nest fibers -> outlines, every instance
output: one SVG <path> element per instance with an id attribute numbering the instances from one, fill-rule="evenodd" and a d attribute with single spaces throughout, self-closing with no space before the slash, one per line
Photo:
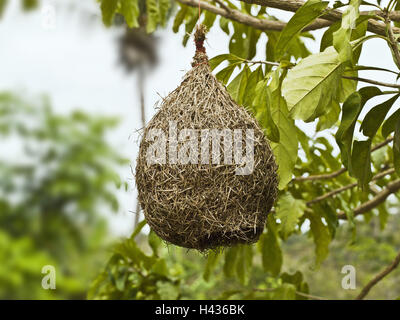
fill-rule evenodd
<path id="1" fill-rule="evenodd" d="M 205 37 L 204 27 L 200 26 L 195 33 L 196 51 L 191 70 L 186 74 L 180 86 L 163 99 L 160 109 L 146 127 L 140 147 L 136 170 L 136 182 L 139 193 L 139 200 L 148 223 L 153 231 L 164 240 L 173 244 L 188 248 L 203 250 L 243 243 L 253 243 L 257 241 L 264 228 L 267 216 L 275 200 L 277 191 L 277 168 L 272 152 L 263 132 L 253 117 L 242 107 L 237 105 L 225 88 L 211 73 L 203 44 Z"/>

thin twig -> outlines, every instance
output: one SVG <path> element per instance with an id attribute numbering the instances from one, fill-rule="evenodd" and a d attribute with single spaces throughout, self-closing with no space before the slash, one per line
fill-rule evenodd
<path id="1" fill-rule="evenodd" d="M 381 86 L 387 87 L 400 89 L 400 85 L 396 84 L 386 83 L 369 79 L 357 77 L 346 76 L 342 76 L 342 78 L 348 79 L 351 80 L 363 82 L 376 85 Z M 400 59 L 400 56 L 399 57 Z"/>
<path id="2" fill-rule="evenodd" d="M 299 0 L 240 0 L 240 1 L 251 4 L 256 4 L 267 7 L 272 8 L 278 9 L 291 12 L 295 12 L 301 7 L 305 4 L 305 1 Z M 373 33 L 378 34 L 382 36 L 386 36 L 386 26 L 384 23 L 378 22 L 371 17 L 368 22 L 367 30 Z M 327 8 L 322 16 L 316 22 L 319 20 L 327 20 L 333 22 L 340 21 L 342 18 L 343 12 L 337 9 Z M 400 28 L 393 28 L 393 33 L 400 33 Z"/>
<path id="3" fill-rule="evenodd" d="M 296 177 L 291 181 L 295 182 L 308 181 L 318 180 L 322 180 L 334 178 L 338 176 L 347 171 L 347 169 L 346 168 L 343 168 L 331 173 L 317 175 L 313 175 L 306 177 Z M 393 137 L 389 137 L 389 138 L 382 142 L 371 148 L 371 152 L 373 152 L 383 147 L 392 141 L 393 141 Z"/>
<path id="4" fill-rule="evenodd" d="M 368 294 L 372 287 L 373 287 L 384 278 L 394 270 L 397 268 L 400 263 L 400 251 L 398 254 L 391 264 L 388 266 L 381 272 L 376 276 L 364 287 L 360 293 L 355 299 L 357 300 L 361 300 L 365 298 Z"/>
<path id="5" fill-rule="evenodd" d="M 396 64 L 400 69 L 400 53 L 397 42 L 395 39 L 395 38 L 391 24 L 391 21 L 388 14 L 386 12 L 385 20 L 386 26 L 387 24 L 387 29 L 389 40 L 389 46 L 390 46 L 392 50 L 397 63 Z"/>
<path id="6" fill-rule="evenodd" d="M 236 9 L 227 7 L 222 1 L 215 1 L 222 7 L 218 7 L 204 0 L 200 0 L 200 4 L 201 9 L 240 23 L 246 25 L 250 26 L 256 29 L 264 31 L 281 31 L 288 25 L 284 22 L 264 19 L 260 19 L 242 12 Z M 342 14 L 339 10 L 336 20 L 318 19 L 303 29 L 303 31 L 309 31 L 321 29 L 330 26 L 336 21 L 340 20 Z M 386 36 L 384 24 L 371 20 L 375 23 L 370 31 L 381 35 Z M 198 7 L 199 1 L 195 0 L 175 0 L 182 4 L 193 7 Z M 294 12 L 301 6 L 289 6 L 289 10 L 285 6 L 285 1 L 281 1 L 282 4 L 280 9 Z M 400 29 L 396 28 L 394 30 L 395 33 L 400 33 Z M 378 27 L 373 27 L 378 23 Z"/>
<path id="7" fill-rule="evenodd" d="M 355 187 L 359 184 L 356 182 L 351 184 L 350 184 L 334 190 L 322 196 L 320 196 L 306 203 L 307 206 L 311 206 L 316 203 L 320 202 L 336 195 L 342 192 Z M 371 180 L 371 182 L 378 180 L 386 175 L 391 174 L 395 172 L 395 169 L 391 168 L 375 175 Z"/>
<path id="8" fill-rule="evenodd" d="M 228 7 L 223 1 L 219 0 L 213 0 L 217 3 L 224 9 L 228 12 L 232 11 L 230 10 L 232 9 Z"/>
<path id="9" fill-rule="evenodd" d="M 280 64 L 276 62 L 266 61 L 253 61 L 245 59 L 243 60 L 245 63 L 252 64 L 263 64 L 275 66 L 280 66 Z"/>
<path id="10" fill-rule="evenodd" d="M 313 295 L 301 292 L 296 290 L 296 294 L 300 296 L 301 296 L 314 300 L 329 300 L 329 299 Z M 277 290 L 279 288 L 274 288 L 262 289 L 254 288 L 253 291 L 260 292 L 272 292 Z"/>
<path id="11" fill-rule="evenodd" d="M 368 212 L 376 207 L 385 201 L 389 195 L 393 194 L 400 190 L 400 179 L 398 179 L 393 182 L 388 184 L 385 189 L 381 191 L 374 197 L 368 201 L 363 203 L 355 209 L 353 211 L 353 215 L 356 216 Z M 342 211 L 338 213 L 338 219 L 345 220 L 347 220 L 347 216 L 345 212 Z"/>

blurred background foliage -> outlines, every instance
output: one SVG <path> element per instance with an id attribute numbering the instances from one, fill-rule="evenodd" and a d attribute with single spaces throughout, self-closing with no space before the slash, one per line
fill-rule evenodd
<path id="1" fill-rule="evenodd" d="M 0 156 L 0 298 L 84 298 L 91 279 L 105 257 L 105 249 L 108 242 L 106 219 L 103 210 L 118 211 L 118 202 L 114 195 L 115 188 L 124 187 L 116 171 L 117 167 L 128 163 L 105 141 L 106 133 L 117 125 L 118 121 L 112 118 L 90 116 L 82 112 L 78 112 L 65 116 L 54 114 L 46 98 L 30 99 L 26 100 L 12 93 L 4 92 L 0 94 L 0 142 L 2 149 Z M 41 270 L 44 265 L 55 265 L 57 272 L 57 285 L 59 289 L 51 293 L 41 288 Z"/>

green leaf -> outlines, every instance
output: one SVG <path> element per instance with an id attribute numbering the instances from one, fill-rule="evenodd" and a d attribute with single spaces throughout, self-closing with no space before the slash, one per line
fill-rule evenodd
<path id="1" fill-rule="evenodd" d="M 201 23 L 207 27 L 207 30 L 210 30 L 212 27 L 216 19 L 216 15 L 215 14 L 208 11 L 205 11 L 204 14 L 204 19 Z"/>
<path id="2" fill-rule="evenodd" d="M 282 252 L 279 243 L 277 235 L 277 227 L 272 215 L 269 214 L 267 224 L 267 232 L 261 235 L 259 242 L 260 247 L 262 255 L 262 261 L 263 267 L 265 272 L 270 272 L 274 276 L 280 275 L 279 274 L 282 266 L 283 260 Z"/>
<path id="3" fill-rule="evenodd" d="M 396 124 L 395 129 L 393 145 L 393 150 L 394 166 L 397 174 L 400 175 L 400 119 L 398 119 Z"/>
<path id="4" fill-rule="evenodd" d="M 345 167 L 349 170 L 350 174 L 352 174 L 351 158 L 351 154 L 354 130 L 356 122 L 361 111 L 366 102 L 373 97 L 374 97 L 383 93 L 376 87 L 365 87 L 349 96 L 343 105 L 342 110 L 342 116 L 341 123 L 335 137 L 341 151 L 341 155 L 342 161 Z"/>
<path id="5" fill-rule="evenodd" d="M 395 112 L 383 123 L 382 128 L 382 136 L 385 138 L 392 132 L 394 131 L 397 123 L 400 118 L 400 109 Z"/>
<path id="6" fill-rule="evenodd" d="M 300 61 L 300 63 L 293 68 L 289 70 L 287 75 L 282 84 L 282 93 L 287 103 L 291 116 L 295 119 L 299 119 L 307 121 L 311 121 L 327 112 L 327 108 L 331 103 L 332 100 L 338 100 L 339 85 L 344 69 L 344 63 L 339 60 L 337 53 L 331 46 L 323 52 L 311 55 Z"/>
<path id="7" fill-rule="evenodd" d="M 208 254 L 207 261 L 207 262 L 204 270 L 203 277 L 205 281 L 209 281 L 211 273 L 214 269 L 216 266 L 220 255 L 216 252 L 212 251 Z"/>
<path id="8" fill-rule="evenodd" d="M 137 20 L 139 16 L 139 11 L 138 2 L 135 0 L 121 0 L 121 13 L 125 18 L 126 22 L 130 28 L 135 28 L 139 27 L 138 20 Z"/>
<path id="9" fill-rule="evenodd" d="M 330 128 L 338 122 L 339 117 L 341 110 L 340 105 L 337 101 L 333 100 L 332 100 L 331 104 L 328 109 L 327 113 L 321 116 L 319 119 L 316 129 L 318 131 L 324 130 Z"/>
<path id="10" fill-rule="evenodd" d="M 101 0 L 101 7 L 103 22 L 106 26 L 111 26 L 112 22 L 113 22 L 113 18 L 117 10 L 119 2 L 119 0 Z"/>
<path id="11" fill-rule="evenodd" d="M 351 61 L 352 57 L 352 47 L 350 41 L 352 40 L 351 38 L 352 30 L 356 28 L 356 21 L 360 15 L 359 11 L 359 7 L 361 3 L 361 0 L 350 0 L 350 2 L 342 17 L 342 21 L 340 29 L 333 34 L 333 41 L 334 47 L 339 54 L 339 58 L 341 62 Z"/>
<path id="12" fill-rule="evenodd" d="M 273 121 L 279 129 L 279 143 L 271 142 L 271 146 L 275 156 L 278 165 L 279 185 L 280 190 L 284 189 L 287 184 L 291 181 L 295 164 L 297 159 L 298 146 L 297 131 L 294 121 L 290 118 L 285 101 L 280 94 L 279 90 L 274 90 L 272 94 L 271 113 Z"/>
<path id="13" fill-rule="evenodd" d="M 162 27 L 166 26 L 167 19 L 167 15 L 169 10 L 171 6 L 171 1 L 169 0 L 158 0 L 159 12 L 159 22 Z"/>
<path id="14" fill-rule="evenodd" d="M 243 103 L 243 98 L 246 92 L 246 90 L 247 82 L 251 72 L 248 66 L 246 64 L 243 69 L 229 84 L 227 88 L 227 89 L 231 96 L 236 102 L 237 104 L 242 105 Z"/>
<path id="15" fill-rule="evenodd" d="M 160 20 L 160 11 L 157 0 L 146 0 L 147 19 L 146 28 L 147 33 L 151 33 L 155 31 Z"/>
<path id="16" fill-rule="evenodd" d="M 367 187 L 372 177 L 371 168 L 371 139 L 364 141 L 354 141 L 352 153 L 352 172 L 353 176 L 357 178 L 360 186 L 364 189 Z"/>
<path id="17" fill-rule="evenodd" d="M 232 277 L 235 275 L 236 269 L 236 263 L 238 258 L 239 250 L 239 246 L 235 246 L 227 249 L 225 255 L 225 260 L 223 268 L 224 274 L 227 277 Z"/>
<path id="18" fill-rule="evenodd" d="M 238 253 L 238 257 L 236 263 L 236 272 L 239 279 L 242 284 L 245 285 L 250 277 L 250 272 L 252 264 L 252 247 L 247 245 L 238 245 L 239 248 Z"/>
<path id="19" fill-rule="evenodd" d="M 176 33 L 179 31 L 179 28 L 183 22 L 188 11 L 188 7 L 186 6 L 180 5 L 180 9 L 176 15 L 173 24 L 173 32 Z"/>
<path id="20" fill-rule="evenodd" d="M 146 220 L 142 220 L 141 223 L 140 221 L 132 234 L 130 238 L 133 239 L 140 233 L 143 228 L 147 223 Z"/>
<path id="21" fill-rule="evenodd" d="M 281 276 L 282 281 L 285 283 L 291 284 L 295 286 L 296 290 L 296 292 L 309 293 L 309 289 L 308 285 L 304 280 L 303 274 L 299 271 L 296 271 L 294 274 L 284 273 Z M 303 296 L 296 294 L 296 300 L 307 300 L 307 298 Z"/>
<path id="22" fill-rule="evenodd" d="M 0 18 L 1 18 L 6 8 L 8 0 L 0 0 Z"/>
<path id="23" fill-rule="evenodd" d="M 283 240 L 287 239 L 290 234 L 294 231 L 299 221 L 299 219 L 304 213 L 305 208 L 306 210 L 306 205 L 304 201 L 293 198 L 294 197 L 288 192 L 279 197 L 278 203 L 276 209 L 276 218 L 281 220 L 280 229 L 283 235 Z"/>
<path id="24" fill-rule="evenodd" d="M 283 54 L 285 50 L 295 36 L 299 35 L 304 28 L 310 24 L 324 12 L 329 3 L 324 1 L 316 0 L 308 0 L 305 4 L 298 9 L 282 31 L 281 31 L 279 39 L 275 49 L 275 57 L 279 60 Z"/>
<path id="25" fill-rule="evenodd" d="M 220 71 L 216 74 L 216 78 L 224 84 L 226 85 L 230 78 L 234 70 L 238 65 L 239 64 L 232 64 L 228 66 Z"/>
<path id="26" fill-rule="evenodd" d="M 162 242 L 160 238 L 156 235 L 154 231 L 150 231 L 149 235 L 148 236 L 148 241 L 149 245 L 151 248 L 153 252 L 153 255 L 158 256 L 158 249 Z"/>
<path id="27" fill-rule="evenodd" d="M 252 103 L 252 109 L 254 110 L 256 118 L 261 126 L 266 130 L 266 134 L 270 141 L 277 143 L 279 143 L 280 135 L 279 129 L 275 123 L 272 117 L 271 106 L 272 100 L 272 96 L 270 91 L 267 85 L 267 80 L 258 82 L 253 88 L 254 90 L 254 95 L 251 97 L 255 100 Z M 250 83 L 247 85 L 250 86 Z"/>
<path id="28" fill-rule="evenodd" d="M 263 71 L 262 66 L 259 66 L 256 70 L 249 75 L 246 88 L 246 94 L 244 95 L 243 104 L 247 107 L 251 107 L 255 99 L 256 89 L 257 84 L 264 78 L 264 74 Z"/>
<path id="29" fill-rule="evenodd" d="M 229 24 L 230 20 L 226 19 L 226 18 L 221 16 L 220 19 L 220 23 L 219 21 L 220 27 L 224 33 L 226 33 L 229 37 Z"/>
<path id="30" fill-rule="evenodd" d="M 329 245 L 331 241 L 331 236 L 328 227 L 324 225 L 320 217 L 313 213 L 307 213 L 307 217 L 310 221 L 310 226 L 311 232 L 313 236 L 315 247 L 315 252 L 316 256 L 315 265 L 318 268 L 328 255 L 329 251 Z"/>
<path id="31" fill-rule="evenodd" d="M 296 298 L 296 287 L 292 284 L 287 283 L 283 283 L 281 286 L 274 291 L 273 298 L 275 300 L 295 300 Z"/>
<path id="32" fill-rule="evenodd" d="M 364 135 L 373 138 L 384 120 L 387 114 L 393 105 L 400 95 L 395 95 L 395 96 L 373 108 L 368 112 L 363 121 L 360 128 Z"/>

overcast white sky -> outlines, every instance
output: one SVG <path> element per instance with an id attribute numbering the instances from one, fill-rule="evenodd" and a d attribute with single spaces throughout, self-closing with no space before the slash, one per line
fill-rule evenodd
<path id="1" fill-rule="evenodd" d="M 40 9 L 30 13 L 22 13 L 19 7 L 20 1 L 12 1 L 0 23 L 0 90 L 14 90 L 28 95 L 47 94 L 51 99 L 54 109 L 58 112 L 65 113 L 78 108 L 87 112 L 120 116 L 122 120 L 122 124 L 109 140 L 129 158 L 134 166 L 138 147 L 136 130 L 140 127 L 139 103 L 135 76 L 126 74 L 118 64 L 116 40 L 123 30 L 119 28 L 106 29 L 101 23 L 98 6 L 95 1 L 53 0 L 43 0 L 42 6 L 50 5 L 55 7 L 55 28 L 43 28 L 46 13 Z M 154 113 L 153 105 L 159 98 L 159 94 L 164 97 L 179 84 L 185 71 L 189 70 L 194 48 L 190 43 L 185 49 L 182 45 L 183 28 L 178 35 L 173 33 L 170 27 L 157 33 L 160 40 L 159 48 L 162 52 L 160 64 L 149 76 L 146 83 L 146 95 L 147 121 Z M 113 231 L 120 235 L 129 235 L 134 217 L 130 211 L 135 211 L 136 192 L 129 167 L 121 172 L 123 180 L 129 181 L 132 190 L 128 193 L 120 192 L 122 208 L 119 213 L 110 219 Z M 359 64 L 378 66 L 396 70 L 387 47 L 382 41 L 374 40 L 364 46 L 364 53 Z M 227 52 L 228 37 L 216 28 L 208 35 L 207 50 L 210 57 Z M 394 81 L 391 75 L 380 73 L 363 73 L 365 77 L 378 78 L 386 82 Z M 319 44 L 308 42 L 309 47 L 314 51 L 318 50 Z M 321 36 L 321 32 L 315 32 L 317 38 Z"/>

